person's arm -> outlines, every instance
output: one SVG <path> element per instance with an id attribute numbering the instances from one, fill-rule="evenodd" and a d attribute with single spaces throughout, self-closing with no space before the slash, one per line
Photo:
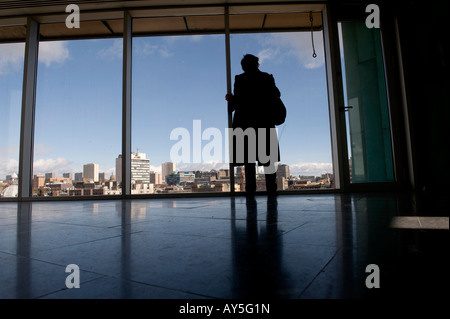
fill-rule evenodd
<path id="1" fill-rule="evenodd" d="M 232 112 L 235 111 L 234 101 L 233 103 L 234 98 L 233 94 L 226 94 L 225 98 L 228 103 L 228 112 Z"/>
<path id="2" fill-rule="evenodd" d="M 237 75 L 235 78 L 234 89 L 234 94 L 226 94 L 225 98 L 228 102 L 228 108 L 230 112 L 232 112 L 236 110 L 236 106 L 238 105 L 239 91 L 237 83 L 239 82 Z"/>

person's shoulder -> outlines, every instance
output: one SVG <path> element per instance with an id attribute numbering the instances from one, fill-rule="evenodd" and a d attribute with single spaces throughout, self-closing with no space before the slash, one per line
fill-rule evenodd
<path id="1" fill-rule="evenodd" d="M 245 73 L 240 74 L 236 75 L 235 76 L 235 82 L 239 82 L 237 83 L 244 81 L 245 79 Z"/>
<path id="2" fill-rule="evenodd" d="M 272 74 L 265 72 L 261 71 L 260 73 L 262 74 L 260 75 L 266 78 L 272 79 L 274 78 Z"/>
<path id="3" fill-rule="evenodd" d="M 264 81 L 268 82 L 273 83 L 275 82 L 274 77 L 272 74 L 265 72 L 261 72 L 261 78 L 265 80 Z"/>

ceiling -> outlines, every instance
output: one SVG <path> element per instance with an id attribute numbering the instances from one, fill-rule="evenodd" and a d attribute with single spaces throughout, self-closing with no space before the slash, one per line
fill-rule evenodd
<path id="1" fill-rule="evenodd" d="M 50 40 L 80 38 L 111 37 L 121 37 L 123 30 L 123 18 L 126 11 L 132 18 L 133 35 L 152 35 L 224 33 L 226 28 L 225 17 L 225 6 L 229 13 L 229 32 L 308 31 L 312 28 L 319 31 L 322 27 L 322 11 L 325 5 L 321 3 L 305 4 L 298 1 L 275 2 L 265 1 L 237 1 L 201 0 L 185 1 L 181 0 L 125 1 L 106 0 L 102 1 L 76 1 L 52 0 L 28 1 L 0 0 L 0 42 L 7 42 L 24 41 L 26 37 L 26 30 L 27 18 L 31 17 L 40 23 L 40 32 L 41 40 Z M 69 13 L 65 13 L 66 5 L 76 2 L 80 9 L 80 28 L 67 28 L 65 23 Z M 311 15 L 313 20 L 311 25 Z"/>

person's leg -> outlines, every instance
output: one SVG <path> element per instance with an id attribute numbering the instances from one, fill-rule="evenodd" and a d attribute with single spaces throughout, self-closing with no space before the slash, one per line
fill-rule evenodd
<path id="1" fill-rule="evenodd" d="M 250 195 L 255 193 L 256 191 L 256 165 L 253 163 L 249 164 L 245 164 L 245 169 L 246 193 Z"/>
<path id="2" fill-rule="evenodd" d="M 275 173 L 271 173 L 275 171 L 272 167 L 272 169 L 268 169 L 268 167 L 264 167 L 265 173 L 266 189 L 269 195 L 273 195 L 276 194 L 277 189 L 276 176 L 276 171 Z"/>

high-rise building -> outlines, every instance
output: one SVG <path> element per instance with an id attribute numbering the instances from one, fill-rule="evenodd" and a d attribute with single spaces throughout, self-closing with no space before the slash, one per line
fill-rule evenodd
<path id="1" fill-rule="evenodd" d="M 43 175 L 34 175 L 33 180 L 33 188 L 36 189 L 37 189 L 45 185 L 45 176 Z"/>
<path id="2" fill-rule="evenodd" d="M 162 174 L 155 172 L 150 172 L 150 183 L 155 184 L 153 185 L 158 185 L 163 183 Z"/>
<path id="3" fill-rule="evenodd" d="M 288 181 L 290 177 L 290 167 L 287 165 L 283 164 L 279 164 L 278 166 L 276 175 L 277 177 L 276 182 L 277 180 L 277 189 L 280 190 L 284 190 L 288 189 Z"/>
<path id="4" fill-rule="evenodd" d="M 85 164 L 83 167 L 83 179 L 89 179 L 95 182 L 98 182 L 99 180 L 99 165 L 94 163 L 88 163 L 90 164 Z"/>
<path id="5" fill-rule="evenodd" d="M 74 174 L 74 181 L 82 181 L 83 179 L 83 174 L 82 172 L 78 172 Z"/>
<path id="6" fill-rule="evenodd" d="M 282 177 L 286 179 L 289 179 L 290 175 L 290 167 L 287 165 L 283 164 L 279 164 L 277 170 L 277 177 Z"/>
<path id="7" fill-rule="evenodd" d="M 146 159 L 146 154 L 137 152 L 137 153 L 131 152 L 131 179 L 132 183 L 150 183 L 150 159 Z M 120 184 L 122 180 L 122 155 L 120 154 L 116 159 L 116 179 Z"/>
<path id="8" fill-rule="evenodd" d="M 103 182 L 109 180 L 109 176 L 106 175 L 108 174 L 104 172 L 100 172 L 102 173 L 99 173 L 99 181 Z"/>
<path id="9" fill-rule="evenodd" d="M 55 178 L 56 176 L 56 174 L 52 172 L 50 173 L 45 173 L 45 177 L 46 179 Z"/>
<path id="10" fill-rule="evenodd" d="M 176 168 L 175 167 L 175 163 L 171 162 L 164 162 L 166 163 L 162 163 L 162 177 L 164 182 L 166 178 L 166 177 L 174 172 Z"/>
<path id="11" fill-rule="evenodd" d="M 147 159 L 145 153 L 138 153 L 140 152 L 134 153 L 132 151 L 131 156 L 131 179 L 132 183 L 150 183 L 150 159 Z"/>
<path id="12" fill-rule="evenodd" d="M 120 153 L 116 159 L 116 172 L 115 177 L 118 183 L 120 184 L 122 181 L 122 156 Z"/>
<path id="13" fill-rule="evenodd" d="M 63 177 L 66 178 L 72 179 L 72 173 L 63 173 Z"/>

